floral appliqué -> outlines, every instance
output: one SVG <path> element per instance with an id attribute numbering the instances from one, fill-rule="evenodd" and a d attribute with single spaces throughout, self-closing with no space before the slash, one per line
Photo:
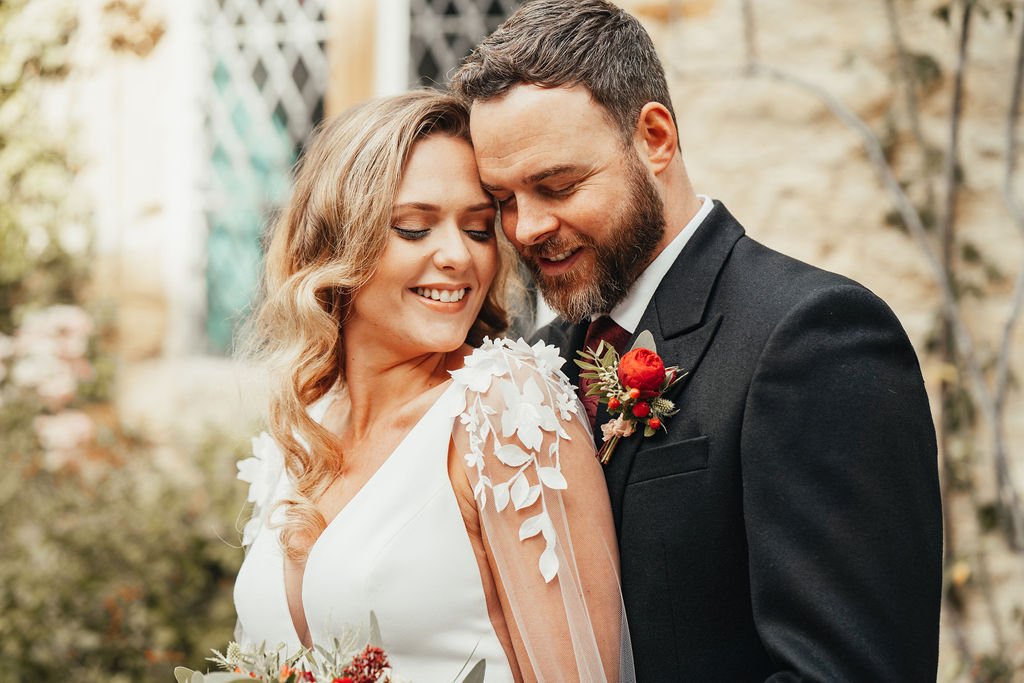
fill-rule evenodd
<path id="1" fill-rule="evenodd" d="M 273 498 L 284 468 L 284 460 L 283 455 L 274 439 L 266 431 L 251 439 L 253 455 L 237 463 L 238 472 L 237 479 L 250 484 L 247 501 L 254 504 L 252 516 L 243 528 L 242 544 L 247 547 L 253 542 L 268 517 L 273 502 Z"/>
<path id="2" fill-rule="evenodd" d="M 463 388 L 453 414 L 458 416 L 468 435 L 470 452 L 464 454 L 466 463 L 478 476 L 472 493 L 481 509 L 488 504 L 488 490 L 496 511 L 503 512 L 511 505 L 514 510 L 525 510 L 539 505 L 537 512 L 521 524 L 518 533 L 521 542 L 540 535 L 546 543 L 538 564 L 545 582 L 550 582 L 558 573 L 557 540 L 543 492 L 544 488 L 556 491 L 569 487 L 560 467 L 560 442 L 572 439 L 562 424 L 579 418 L 578 400 L 561 368 L 564 362 L 556 347 L 539 342 L 532 346 L 521 339 L 517 341 L 485 339 L 483 344 L 468 357 L 463 368 L 452 373 L 454 382 Z M 514 473 L 502 481 L 491 480 L 487 467 L 488 457 L 494 457 Z M 502 401 L 485 401 L 485 396 L 495 384 Z M 542 464 L 541 455 L 546 437 L 549 442 Z"/>

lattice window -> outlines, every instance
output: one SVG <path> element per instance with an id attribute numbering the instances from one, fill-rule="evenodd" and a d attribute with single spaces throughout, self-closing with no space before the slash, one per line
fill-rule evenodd
<path id="1" fill-rule="evenodd" d="M 237 323 L 249 303 L 257 283 L 261 258 L 259 239 L 266 220 L 287 195 L 290 168 L 310 130 L 321 117 L 329 70 L 325 53 L 328 28 L 324 15 L 325 0 L 207 0 L 212 76 L 207 125 L 212 169 L 207 198 L 209 233 L 207 243 L 207 336 L 213 349 L 227 350 Z"/>
<path id="2" fill-rule="evenodd" d="M 410 0 L 411 23 L 410 38 L 410 82 L 424 85 L 443 86 L 447 81 L 447 75 L 477 43 L 496 28 L 520 5 L 522 0 Z"/>

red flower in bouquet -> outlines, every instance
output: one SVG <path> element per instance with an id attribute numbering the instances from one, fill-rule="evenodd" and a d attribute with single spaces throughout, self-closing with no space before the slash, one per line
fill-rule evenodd
<path id="1" fill-rule="evenodd" d="M 659 395 L 661 389 L 666 376 L 666 369 L 662 358 L 652 350 L 644 348 L 635 348 L 622 356 L 617 368 L 617 375 L 621 385 L 628 390 L 636 388 L 639 392 L 637 398 L 646 399 Z"/>
<path id="2" fill-rule="evenodd" d="M 387 656 L 383 649 L 369 645 L 361 653 L 356 655 L 343 672 L 344 676 L 350 678 L 353 683 L 376 683 L 379 677 L 389 665 Z"/>

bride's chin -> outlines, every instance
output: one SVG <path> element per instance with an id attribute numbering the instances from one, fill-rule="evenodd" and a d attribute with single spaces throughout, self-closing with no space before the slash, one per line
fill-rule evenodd
<path id="1" fill-rule="evenodd" d="M 450 354 L 458 351 L 465 346 L 465 341 L 469 331 L 467 327 L 465 331 L 446 334 L 431 335 L 428 331 L 419 339 L 422 353 L 431 353 Z"/>

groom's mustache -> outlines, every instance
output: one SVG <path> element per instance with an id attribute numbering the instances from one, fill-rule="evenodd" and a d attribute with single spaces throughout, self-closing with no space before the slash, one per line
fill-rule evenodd
<path id="1" fill-rule="evenodd" d="M 521 256 L 528 263 L 532 264 L 541 259 L 549 259 L 569 251 L 575 251 L 581 248 L 596 248 L 596 242 L 591 238 L 581 235 L 576 239 L 570 240 L 555 238 L 547 240 L 541 244 L 528 246 L 519 251 Z"/>

